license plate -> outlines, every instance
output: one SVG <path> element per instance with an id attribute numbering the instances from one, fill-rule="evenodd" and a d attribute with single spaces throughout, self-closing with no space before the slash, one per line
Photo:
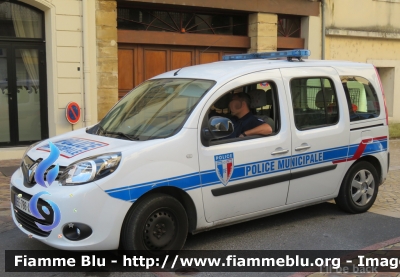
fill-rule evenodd
<path id="1" fill-rule="evenodd" d="M 18 195 L 15 195 L 15 207 L 16 207 L 21 210 L 28 214 L 32 215 L 32 214 L 29 208 L 29 201 L 26 200 L 22 198 L 19 198 Z"/>

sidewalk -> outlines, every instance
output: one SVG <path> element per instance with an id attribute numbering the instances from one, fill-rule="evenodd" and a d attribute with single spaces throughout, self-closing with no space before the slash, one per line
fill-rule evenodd
<path id="1" fill-rule="evenodd" d="M 400 218 L 400 140 L 392 140 L 389 145 L 390 153 L 390 164 L 388 177 L 383 185 L 379 187 L 379 192 L 376 200 L 374 204 L 368 212 L 372 212 L 393 217 Z"/>
<path id="2" fill-rule="evenodd" d="M 12 173 L 16 170 L 20 164 L 22 160 L 19 159 L 15 160 L 0 160 L 0 233 L 7 231 L 16 227 L 12 220 L 10 206 L 10 181 Z"/>
<path id="3" fill-rule="evenodd" d="M 378 196 L 373 206 L 369 211 L 375 213 L 397 218 L 400 218 L 400 140 L 391 140 L 389 148 L 390 146 L 391 159 L 388 177 L 383 185 L 380 186 Z M 12 221 L 10 206 L 10 179 L 13 172 L 19 167 L 21 160 L 0 160 L 0 233 L 10 230 L 16 227 Z M 331 273 L 299 273 L 291 276 L 332 277 L 337 276 L 356 277 L 354 276 L 372 277 L 395 276 L 400 277 L 400 273 L 389 273 L 369 274 L 359 274 L 349 273 L 345 274 Z M 374 245 L 365 250 L 376 251 L 371 255 L 390 255 L 387 250 L 400 250 L 400 237 Z"/>

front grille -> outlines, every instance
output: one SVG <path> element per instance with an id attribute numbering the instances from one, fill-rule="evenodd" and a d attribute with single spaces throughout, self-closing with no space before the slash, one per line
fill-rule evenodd
<path id="1" fill-rule="evenodd" d="M 30 188 L 36 185 L 35 179 L 34 178 L 32 182 L 29 181 L 29 169 L 35 162 L 39 163 L 44 159 L 39 159 L 35 161 L 30 158 L 27 154 L 21 164 L 21 169 L 23 173 L 24 179 L 24 186 Z M 56 181 L 58 181 L 60 177 L 64 172 L 66 168 L 65 166 L 59 166 L 59 171 Z M 48 171 L 55 167 L 55 165 L 52 165 L 45 171 L 44 180 L 48 181 L 47 180 L 46 178 Z"/>
<path id="2" fill-rule="evenodd" d="M 11 199 L 13 206 L 14 210 L 14 214 L 19 224 L 21 224 L 24 229 L 34 234 L 39 236 L 46 237 L 50 235 L 51 231 L 49 232 L 44 231 L 36 226 L 35 221 L 43 225 L 52 225 L 54 218 L 54 212 L 52 208 L 45 200 L 39 199 L 38 204 L 38 209 L 40 213 L 45 219 L 43 220 L 37 218 L 19 209 L 15 205 L 15 195 L 21 194 L 23 199 L 28 201 L 33 197 L 12 186 L 11 191 Z M 45 214 L 42 210 L 43 205 L 50 211 L 49 215 Z"/>

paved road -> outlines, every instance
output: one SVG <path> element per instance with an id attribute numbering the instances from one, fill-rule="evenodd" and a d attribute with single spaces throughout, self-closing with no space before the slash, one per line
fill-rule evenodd
<path id="1" fill-rule="evenodd" d="M 355 250 L 362 249 L 372 246 L 373 249 L 400 249 L 400 181 L 400 141 L 390 141 L 390 148 L 392 160 L 388 179 L 380 188 L 377 200 L 370 212 L 357 215 L 352 215 L 342 212 L 332 203 L 325 203 L 273 216 L 247 222 L 198 234 L 194 236 L 189 236 L 184 249 L 195 250 L 221 249 L 232 250 L 272 250 L 276 249 L 283 250 Z M 9 177 L 5 176 L 0 177 L 0 276 L 4 275 L 4 250 L 13 249 L 21 250 L 26 249 L 38 250 L 51 248 L 35 240 L 31 239 L 15 228 L 10 219 L 9 194 Z M 132 276 L 125 273 L 86 273 L 70 274 L 62 273 L 50 274 L 28 274 L 31 276 Z M 199 273 L 195 276 L 244 276 L 244 274 L 236 273 Z M 8 167 L 15 166 L 20 161 L 0 161 L 0 171 L 4 173 Z M 142 274 L 139 276 L 175 276 L 175 274 L 163 272 Z M 264 273 L 265 276 L 288 276 L 293 273 Z M 28 276 L 27 273 L 12 273 L 5 276 Z M 315 273 L 311 276 L 341 276 Z M 262 273 L 246 274 L 246 276 L 258 276 Z M 357 276 L 348 274 L 344 276 Z"/>

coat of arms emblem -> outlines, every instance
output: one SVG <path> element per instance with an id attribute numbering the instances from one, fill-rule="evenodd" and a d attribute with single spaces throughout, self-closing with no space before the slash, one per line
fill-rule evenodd
<path id="1" fill-rule="evenodd" d="M 234 157 L 233 153 L 229 153 L 227 154 L 223 154 L 214 156 L 215 162 L 215 167 L 217 176 L 224 186 L 226 186 L 230 179 L 232 175 L 234 168 Z"/>

